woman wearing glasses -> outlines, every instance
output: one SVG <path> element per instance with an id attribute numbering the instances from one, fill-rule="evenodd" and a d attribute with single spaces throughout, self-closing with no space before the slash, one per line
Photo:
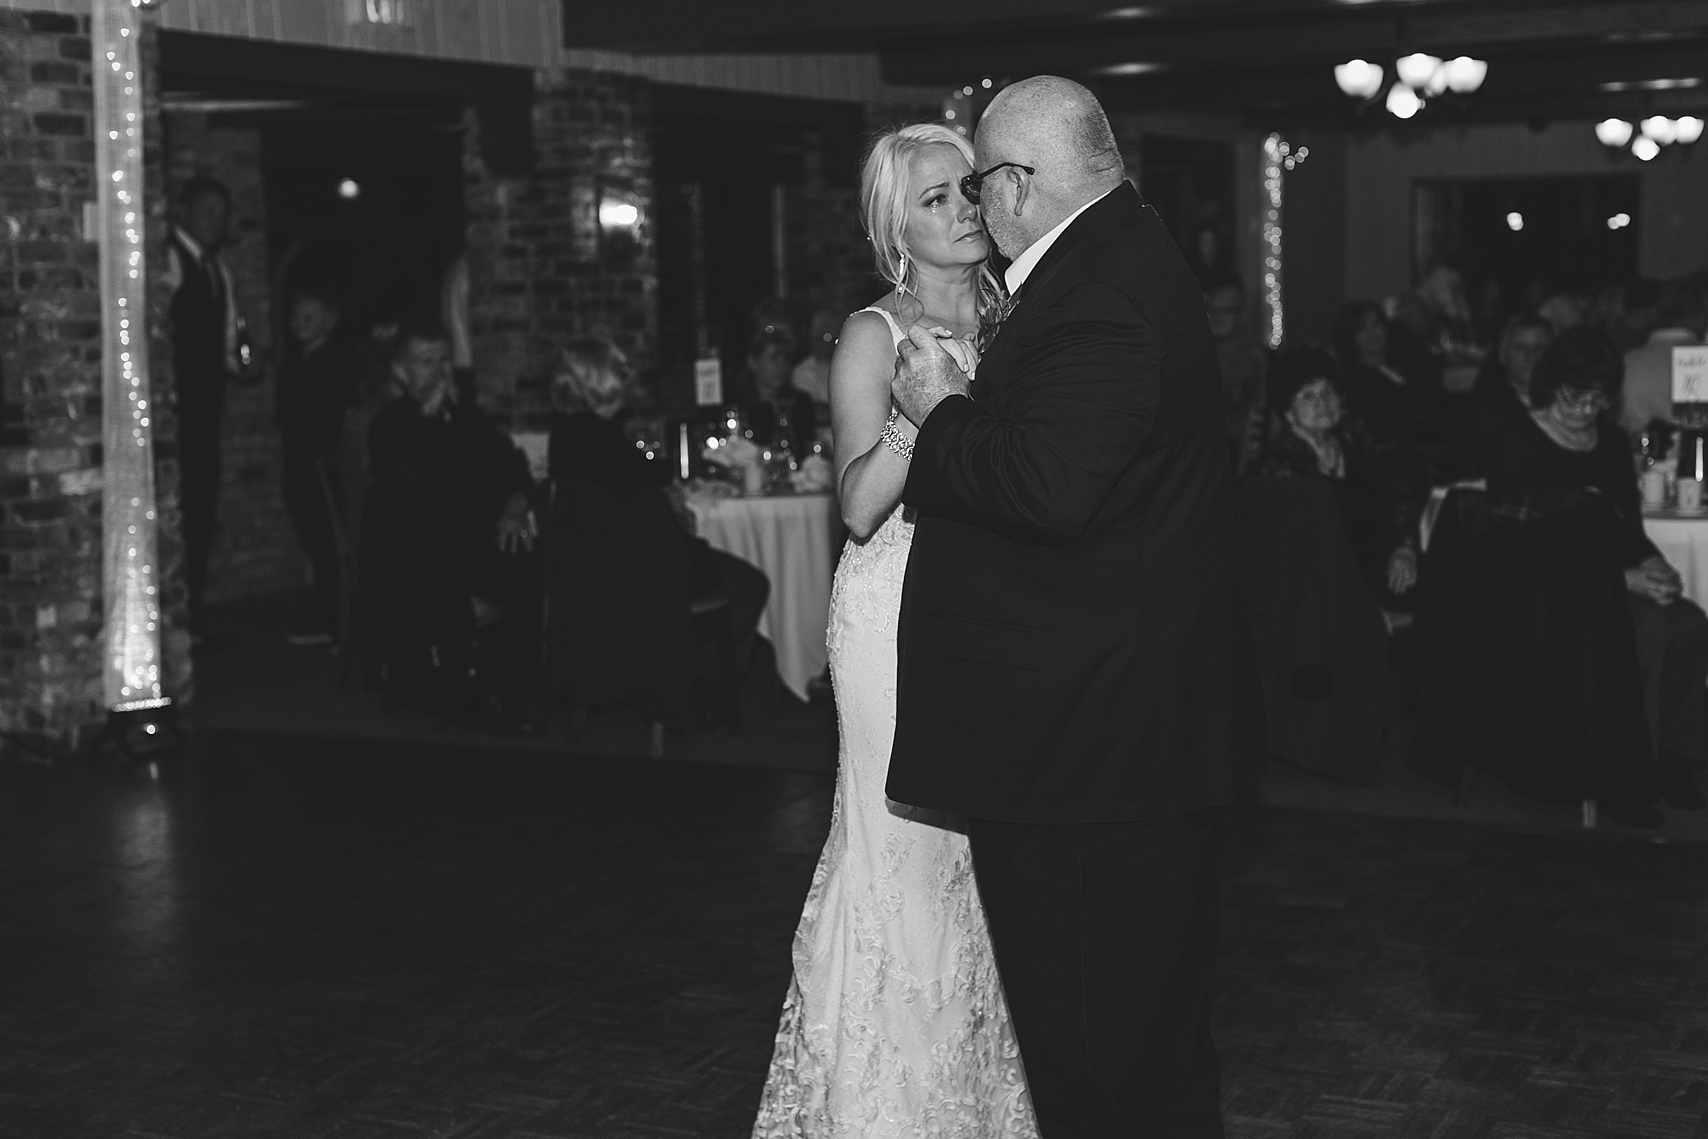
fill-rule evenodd
<path id="1" fill-rule="evenodd" d="M 794 940 L 792 976 L 754 1134 L 756 1139 L 902 1136 L 1031 1137 L 1037 1132 L 964 836 L 951 821 L 888 802 L 884 793 L 895 720 L 897 618 L 914 523 L 899 508 L 915 429 L 891 407 L 891 380 L 903 329 L 917 323 L 935 327 L 968 372 L 977 366 L 976 343 L 995 323 L 1001 302 L 976 201 L 970 144 L 941 124 L 916 124 L 881 134 L 871 146 L 862 173 L 862 217 L 879 274 L 895 287 L 846 321 L 831 363 L 830 398 L 841 511 L 852 534 L 836 572 L 828 636 L 841 739 L 835 813 Z"/>
<path id="2" fill-rule="evenodd" d="M 1659 756 L 1661 792 L 1669 807 L 1698 810 L 1706 805 L 1689 772 L 1708 758 L 1708 724 L 1704 720 L 1703 690 L 1708 678 L 1708 619 L 1697 605 L 1681 596 L 1682 580 L 1645 533 L 1628 436 L 1605 414 L 1616 402 L 1623 380 L 1623 356 L 1603 331 L 1585 326 L 1565 332 L 1544 351 L 1531 376 L 1529 416 L 1512 421 L 1496 436 L 1489 463 L 1489 501 L 1524 516 L 1546 515 L 1591 494 L 1611 508 L 1617 531 L 1614 554 L 1624 569 L 1653 749 Z M 1619 822 L 1658 827 L 1662 816 L 1650 806 L 1623 803 Z"/>

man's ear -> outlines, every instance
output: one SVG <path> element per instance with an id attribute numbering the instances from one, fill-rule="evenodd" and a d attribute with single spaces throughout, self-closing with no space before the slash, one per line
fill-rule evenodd
<path id="1" fill-rule="evenodd" d="M 1023 215 L 1025 207 L 1030 195 L 1030 179 L 1021 177 L 1021 172 L 1012 168 L 1003 170 L 1003 174 L 1013 178 L 1016 185 L 1013 200 L 1013 210 L 1014 216 L 1019 217 Z"/>

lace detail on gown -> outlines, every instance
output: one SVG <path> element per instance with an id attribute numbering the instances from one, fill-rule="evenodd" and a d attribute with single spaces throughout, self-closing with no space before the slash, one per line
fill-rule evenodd
<path id="1" fill-rule="evenodd" d="M 810 887 L 793 945 L 793 974 L 753 1135 L 758 1139 L 825 1139 L 853 1137 L 1033 1138 L 1037 1131 L 963 834 L 928 824 L 883 795 L 894 727 L 896 626 L 913 525 L 897 509 L 865 543 L 847 542 L 835 575 L 827 639 L 840 727 L 839 768 L 831 827 Z M 897 341 L 902 334 L 885 312 Z"/>

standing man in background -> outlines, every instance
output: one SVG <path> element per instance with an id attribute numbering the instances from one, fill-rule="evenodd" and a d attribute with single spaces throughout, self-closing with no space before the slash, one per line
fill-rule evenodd
<path id="1" fill-rule="evenodd" d="M 227 236 L 231 197 L 224 184 L 200 175 L 187 181 L 178 194 L 174 222 L 167 243 L 167 278 L 172 291 L 170 322 L 177 410 L 180 501 L 192 643 L 203 643 L 202 603 L 216 519 L 221 472 L 221 432 L 227 380 L 237 377 L 243 365 L 240 359 L 241 325 L 229 273 L 217 255 Z"/>

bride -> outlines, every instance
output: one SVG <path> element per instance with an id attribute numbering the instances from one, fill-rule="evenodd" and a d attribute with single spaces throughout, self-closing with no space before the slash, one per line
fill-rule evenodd
<path id="1" fill-rule="evenodd" d="M 891 409 L 890 384 L 902 330 L 918 322 L 955 336 L 951 354 L 976 365 L 972 344 L 993 325 L 1001 302 L 978 209 L 958 188 L 972 168 L 971 144 L 941 124 L 917 124 L 882 133 L 871 146 L 862 171 L 862 217 L 880 274 L 896 287 L 846 322 L 831 363 L 830 392 L 841 512 L 851 532 L 834 580 L 828 638 L 841 741 L 834 815 L 793 942 L 793 971 L 754 1133 L 755 1139 L 848 1137 L 1034 1137 L 1037 1132 L 964 837 L 939 819 L 885 800 L 884 789 L 895 720 L 896 622 L 913 526 L 899 506 L 916 428 Z"/>

